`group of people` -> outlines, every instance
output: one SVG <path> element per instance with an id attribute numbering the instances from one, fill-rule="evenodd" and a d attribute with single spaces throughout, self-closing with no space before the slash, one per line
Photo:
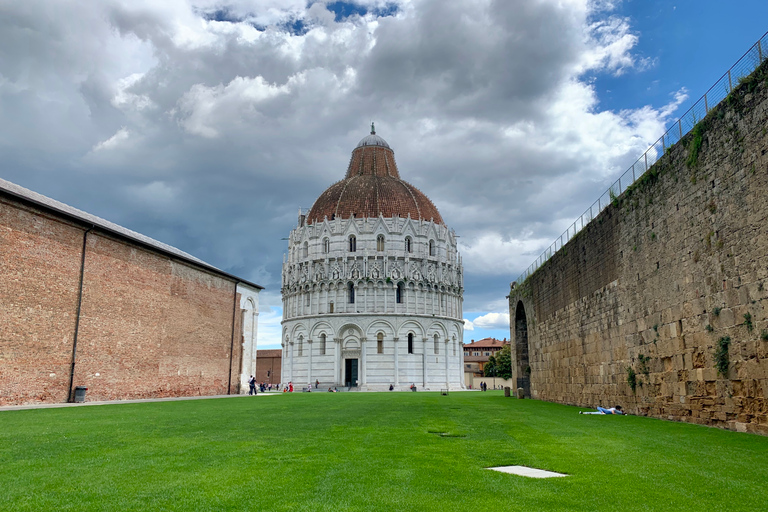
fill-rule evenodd
<path id="1" fill-rule="evenodd" d="M 255 395 L 259 392 L 276 391 L 293 392 L 293 386 L 292 382 L 290 382 L 284 386 L 281 384 L 275 384 L 263 382 L 259 383 L 253 375 L 250 375 L 248 380 L 249 388 L 249 395 Z"/>

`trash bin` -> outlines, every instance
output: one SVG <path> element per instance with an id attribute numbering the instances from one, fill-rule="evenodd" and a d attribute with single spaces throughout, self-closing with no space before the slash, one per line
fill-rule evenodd
<path id="1" fill-rule="evenodd" d="M 511 395 L 511 391 L 510 387 L 506 386 L 508 387 L 504 387 L 504 396 L 506 397 L 510 397 Z"/>
<path id="2" fill-rule="evenodd" d="M 77 403 L 81 403 L 85 401 L 86 392 L 88 388 L 84 386 L 76 386 L 75 391 L 75 397 L 74 401 Z"/>

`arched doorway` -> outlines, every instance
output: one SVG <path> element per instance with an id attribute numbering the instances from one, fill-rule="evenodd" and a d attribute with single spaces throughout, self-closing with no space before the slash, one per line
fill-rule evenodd
<path id="1" fill-rule="evenodd" d="M 529 362 L 529 351 L 527 321 L 524 307 L 522 301 L 519 301 L 516 308 L 515 321 L 515 340 L 517 379 L 517 387 L 523 389 L 526 396 L 530 397 L 530 378 L 531 370 Z"/>
<path id="2" fill-rule="evenodd" d="M 347 387 L 354 387 L 365 384 L 364 367 L 362 348 L 363 337 L 361 329 L 357 325 L 351 324 L 347 324 L 340 329 L 341 337 L 341 352 L 339 361 L 340 367 L 336 367 L 341 371 L 337 375 L 341 384 Z"/>

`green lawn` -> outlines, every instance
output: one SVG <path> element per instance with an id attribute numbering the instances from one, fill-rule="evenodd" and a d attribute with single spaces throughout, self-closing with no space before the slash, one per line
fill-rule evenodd
<path id="1" fill-rule="evenodd" d="M 577 408 L 536 401 L 504 398 L 499 391 L 454 393 L 444 397 L 436 393 L 296 393 L 289 395 L 0 412 L 0 510 L 137 510 L 308 510 L 446 510 L 469 511 L 522 510 L 634 510 L 751 511 L 768 509 L 768 438 L 639 417 L 577 415 Z M 525 465 L 569 474 L 566 478 L 533 479 L 484 470 L 496 465 Z"/>

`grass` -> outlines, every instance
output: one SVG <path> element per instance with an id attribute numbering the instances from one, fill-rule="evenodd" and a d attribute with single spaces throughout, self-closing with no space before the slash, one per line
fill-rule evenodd
<path id="1" fill-rule="evenodd" d="M 765 507 L 764 490 L 768 480 L 768 438 L 640 417 L 577 415 L 578 408 L 544 402 L 505 398 L 498 392 L 436 393 L 300 393 L 289 395 L 0 412 L 0 510 L 194 510 L 347 511 L 368 510 L 757 510 Z M 500 465 L 523 465 L 570 474 L 567 478 L 539 480 L 488 471 L 482 468 Z"/>

